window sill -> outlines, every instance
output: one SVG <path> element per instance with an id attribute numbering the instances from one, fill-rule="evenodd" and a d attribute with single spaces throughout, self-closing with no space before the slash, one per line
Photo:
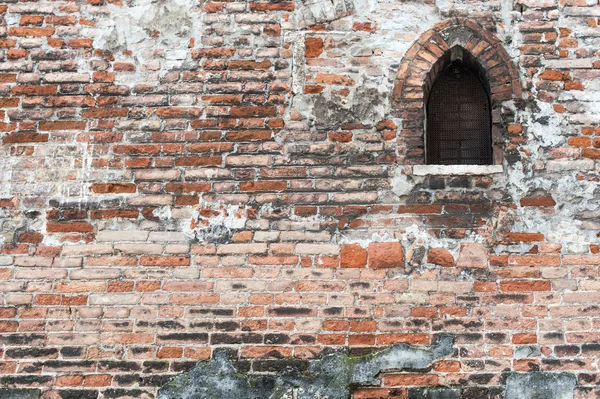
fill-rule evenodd
<path id="1" fill-rule="evenodd" d="M 481 175 L 500 174 L 504 172 L 503 165 L 414 165 L 412 174 L 417 176 L 440 175 Z"/>

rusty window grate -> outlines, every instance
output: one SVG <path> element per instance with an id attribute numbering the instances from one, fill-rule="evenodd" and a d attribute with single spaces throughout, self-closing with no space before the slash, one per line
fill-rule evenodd
<path id="1" fill-rule="evenodd" d="M 427 103 L 426 146 L 426 163 L 447 165 L 492 164 L 491 116 L 489 96 L 482 82 L 473 71 L 460 62 L 454 62 L 444 70 L 434 84 Z"/>

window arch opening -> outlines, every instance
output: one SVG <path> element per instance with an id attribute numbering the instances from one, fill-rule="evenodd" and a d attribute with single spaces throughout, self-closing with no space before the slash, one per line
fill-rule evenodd
<path id="1" fill-rule="evenodd" d="M 426 109 L 425 144 L 426 163 L 444 165 L 493 165 L 492 119 L 490 95 L 479 68 L 473 68 L 466 58 L 464 61 L 460 50 L 460 57 L 452 56 L 453 60 L 438 74 L 429 92 Z"/>

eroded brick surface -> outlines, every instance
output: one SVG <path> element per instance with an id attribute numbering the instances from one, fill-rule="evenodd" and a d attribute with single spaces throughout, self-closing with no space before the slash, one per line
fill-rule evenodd
<path id="1" fill-rule="evenodd" d="M 598 193 L 600 146 L 598 25 L 600 8 L 597 0 L 441 1 L 314 0 L 308 1 L 38 1 L 0 3 L 0 398 L 157 398 L 159 387 L 225 348 L 237 372 L 252 380 L 256 374 L 275 375 L 288 365 L 301 368 L 341 348 L 359 356 L 400 342 L 426 350 L 444 333 L 454 336 L 454 351 L 420 369 L 386 371 L 372 387 L 345 386 L 357 398 L 518 398 L 530 396 L 589 399 L 598 397 L 598 268 L 600 264 Z M 494 165 L 478 171 L 423 173 L 425 101 L 438 72 L 457 56 L 479 65 L 491 98 Z"/>

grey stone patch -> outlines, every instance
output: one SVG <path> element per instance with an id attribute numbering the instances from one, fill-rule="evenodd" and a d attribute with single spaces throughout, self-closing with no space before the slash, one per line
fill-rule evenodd
<path id="1" fill-rule="evenodd" d="M 369 87 L 361 85 L 357 89 L 354 95 L 354 100 L 352 108 L 352 112 L 356 117 L 359 120 L 364 124 L 373 124 L 383 119 L 385 115 L 385 111 L 387 107 L 387 96 L 374 87 Z"/>
<path id="2" fill-rule="evenodd" d="M 430 348 L 422 348 L 404 344 L 397 344 L 369 355 L 361 356 L 352 356 L 344 351 L 335 352 L 317 360 L 308 361 L 308 369 L 304 371 L 298 369 L 294 362 L 290 362 L 290 366 L 276 375 L 252 375 L 238 371 L 225 352 L 217 351 L 214 359 L 200 362 L 188 373 L 176 377 L 160 388 L 158 395 L 158 399 L 253 399 L 258 398 L 281 399 L 285 398 L 306 399 L 320 398 L 325 399 L 348 399 L 354 387 L 365 385 L 377 385 L 381 382 L 376 378 L 382 370 L 427 370 L 434 359 L 453 354 L 453 337 L 447 336 L 440 336 L 437 342 Z M 447 399 L 442 396 L 431 399 Z"/>
<path id="3" fill-rule="evenodd" d="M 314 115 L 314 124 L 317 129 L 337 129 L 343 122 L 359 121 L 365 125 L 372 125 L 385 118 L 385 110 L 387 107 L 387 100 L 386 95 L 374 87 L 367 87 L 362 85 L 357 88 L 355 93 L 348 99 L 342 99 L 338 96 L 332 95 L 330 99 L 323 95 L 317 96 L 312 106 L 312 114 Z M 342 101 L 349 101 L 349 105 L 342 105 Z"/>
<path id="4" fill-rule="evenodd" d="M 427 247 L 423 239 L 419 238 L 412 242 L 406 252 L 406 262 L 409 266 L 416 267 L 422 265 L 427 251 Z"/>
<path id="5" fill-rule="evenodd" d="M 450 48 L 457 46 L 464 47 L 469 40 L 474 34 L 473 30 L 465 26 L 458 25 L 460 26 L 454 26 L 447 30 L 442 32 L 441 35 L 445 40 Z"/>
<path id="6" fill-rule="evenodd" d="M 232 242 L 230 241 L 233 235 L 237 230 L 230 229 L 222 225 L 212 225 L 214 226 L 209 226 L 204 230 L 198 230 L 193 233 L 195 233 L 194 242 L 221 244 Z"/>
<path id="7" fill-rule="evenodd" d="M 525 345 L 523 346 L 518 346 L 515 350 L 514 354 L 514 358 L 518 360 L 523 359 L 541 356 L 541 352 L 539 346 L 531 345 Z"/>
<path id="8" fill-rule="evenodd" d="M 504 397 L 506 399 L 574 399 L 574 391 L 576 384 L 576 378 L 573 374 L 565 373 L 531 372 L 527 373 L 513 373 L 508 377 Z"/>
<path id="9" fill-rule="evenodd" d="M 373 0 L 296 0 L 296 10 L 293 14 L 294 24 L 299 30 L 320 23 L 326 23 L 334 21 L 355 13 L 358 11 L 365 14 L 372 11 L 377 3 Z"/>
<path id="10" fill-rule="evenodd" d="M 40 390 L 36 389 L 0 389 L 0 399 L 36 399 L 40 398 Z"/>
<path id="11" fill-rule="evenodd" d="M 344 122 L 354 120 L 354 116 L 351 110 L 343 107 L 338 102 L 326 98 L 322 95 L 317 97 L 314 103 L 313 112 L 315 119 L 315 126 L 319 129 L 336 129 Z"/>
<path id="12" fill-rule="evenodd" d="M 427 388 L 423 389 L 409 389 L 408 394 L 408 399 L 461 399 L 462 394 L 460 389 L 446 388 Z"/>
<path id="13" fill-rule="evenodd" d="M 49 206 L 57 208 L 80 209 L 99 209 L 115 207 L 123 207 L 123 202 L 122 198 L 113 197 L 109 198 L 101 199 L 89 197 L 82 197 L 80 198 L 55 198 L 49 200 Z"/>
<path id="14" fill-rule="evenodd" d="M 160 32 L 159 43 L 165 46 L 178 46 L 177 39 L 187 39 L 193 27 L 193 20 L 194 16 L 192 12 L 196 2 L 180 0 L 173 1 L 165 0 L 152 1 L 148 0 L 136 0 L 129 3 L 123 8 L 112 7 L 113 19 L 124 18 L 113 25 L 111 29 L 106 31 L 102 38 L 103 48 L 115 52 L 121 51 L 130 48 L 135 41 L 141 41 L 145 39 L 141 32 L 145 33 L 146 37 L 150 37 L 155 32 Z M 119 22 L 126 22 L 131 26 L 122 27 Z"/>
<path id="15" fill-rule="evenodd" d="M 237 217 L 235 216 L 241 209 L 237 206 L 231 206 L 226 209 L 221 209 L 219 205 L 215 205 L 213 209 L 219 209 L 220 215 L 207 218 L 200 215 L 197 210 L 192 213 L 192 220 L 194 227 L 190 226 L 189 222 L 185 220 L 182 221 L 181 230 L 185 235 L 192 239 L 192 242 L 217 243 L 223 244 L 231 242 L 231 238 L 238 230 L 242 229 L 246 226 L 247 216 L 245 215 Z"/>

